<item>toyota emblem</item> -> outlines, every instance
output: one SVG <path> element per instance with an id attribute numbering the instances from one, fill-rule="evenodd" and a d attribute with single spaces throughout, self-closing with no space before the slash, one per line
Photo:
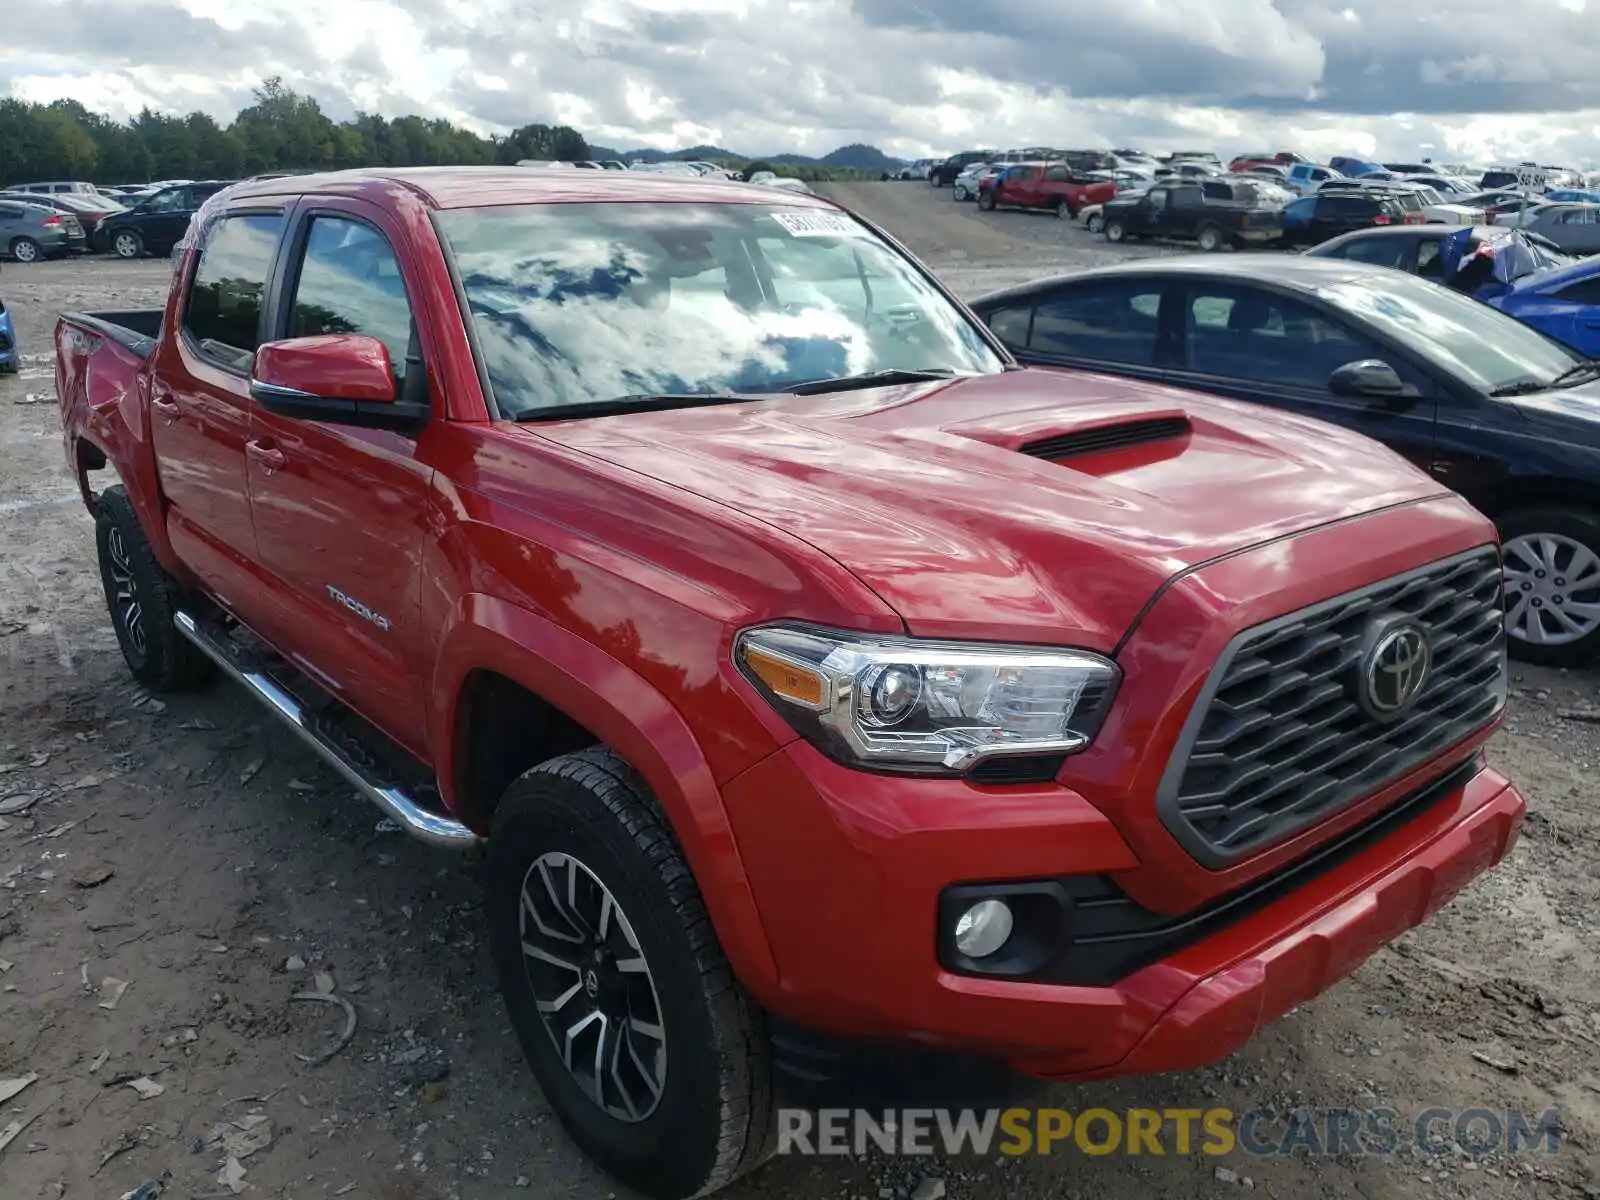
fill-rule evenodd
<path id="1" fill-rule="evenodd" d="M 1399 620 L 1377 626 L 1367 639 L 1368 648 L 1361 661 L 1359 694 L 1364 708 L 1372 715 L 1382 719 L 1394 717 L 1410 709 L 1425 688 L 1432 662 L 1432 651 L 1426 632 L 1415 621 Z"/>

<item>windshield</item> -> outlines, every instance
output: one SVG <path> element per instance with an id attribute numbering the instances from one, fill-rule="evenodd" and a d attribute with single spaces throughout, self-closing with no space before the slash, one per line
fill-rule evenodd
<path id="1" fill-rule="evenodd" d="M 437 213 L 437 225 L 455 257 L 478 345 L 502 416 L 515 418 L 541 409 L 596 404 L 626 396 L 770 392 L 809 382 L 888 370 L 924 370 L 971 374 L 998 372 L 1004 365 L 974 326 L 904 259 L 853 218 L 833 210 L 750 204 L 565 203 L 453 210 Z"/>
<path id="2" fill-rule="evenodd" d="M 1581 361 L 1576 355 L 1524 324 L 1479 301 L 1409 275 L 1385 272 L 1381 278 L 1350 279 L 1318 289 L 1321 296 L 1333 305 L 1374 326 L 1484 393 L 1519 384 L 1547 384 Z"/>

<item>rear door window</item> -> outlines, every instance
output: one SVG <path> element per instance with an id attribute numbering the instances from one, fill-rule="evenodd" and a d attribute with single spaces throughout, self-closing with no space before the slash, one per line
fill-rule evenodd
<path id="1" fill-rule="evenodd" d="M 245 214 L 221 217 L 209 230 L 186 300 L 182 322 L 183 331 L 199 351 L 233 370 L 247 371 L 259 342 L 263 297 L 284 218 L 279 214 Z"/>
<path id="2" fill-rule="evenodd" d="M 1041 354 L 1151 367 L 1156 359 L 1163 285 L 1158 281 L 1106 281 L 1061 291 L 1040 300 L 1035 306 L 1028 348 Z"/>

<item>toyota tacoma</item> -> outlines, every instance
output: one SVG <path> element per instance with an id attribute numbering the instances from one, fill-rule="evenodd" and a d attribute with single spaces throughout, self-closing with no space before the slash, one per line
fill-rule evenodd
<path id="1" fill-rule="evenodd" d="M 1064 1081 L 1190 1068 L 1225 1055 L 1425 917 L 1508 852 L 1524 801 L 1481 754 L 1507 700 L 1500 561 L 1492 525 L 1461 499 L 1375 442 L 1302 418 L 1139 382 L 1019 368 L 978 320 L 888 235 L 821 198 L 655 174 L 444 168 L 347 172 L 248 182 L 229 192 L 185 243 L 162 311 L 65 314 L 54 331 L 66 456 L 93 519 L 109 616 L 133 677 L 163 693 L 230 677 L 408 832 L 440 847 L 486 846 L 486 918 L 507 1009 L 533 1072 L 575 1142 L 617 1176 L 661 1198 L 703 1194 L 729 1183 L 772 1152 L 779 1026 L 840 1046 L 914 1043 Z"/>

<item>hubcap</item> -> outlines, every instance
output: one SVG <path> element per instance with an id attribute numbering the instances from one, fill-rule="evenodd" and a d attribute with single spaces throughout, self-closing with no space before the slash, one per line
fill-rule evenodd
<path id="1" fill-rule="evenodd" d="M 610 1115 L 626 1122 L 642 1122 L 654 1112 L 663 1095 L 667 1066 L 665 1031 L 654 980 L 630 922 L 611 892 L 586 865 L 564 852 L 549 852 L 537 858 L 524 877 L 520 900 L 521 945 L 526 978 L 546 1028 L 568 1071 L 586 1095 Z"/>
<path id="2" fill-rule="evenodd" d="M 1530 644 L 1558 646 L 1572 643 L 1600 628 L 1600 556 L 1579 541 L 1557 534 L 1529 534 L 1510 539 L 1504 545 L 1504 567 L 1507 634 Z"/>
<path id="3" fill-rule="evenodd" d="M 114 587 L 115 617 L 131 648 L 141 657 L 146 653 L 147 641 L 143 621 L 142 607 L 125 542 L 119 529 L 113 527 L 108 531 L 107 544 L 110 571 Z"/>
<path id="4" fill-rule="evenodd" d="M 130 237 L 123 235 L 116 239 L 116 250 L 119 256 L 126 257 L 133 257 L 138 249 L 135 241 Z"/>
<path id="5" fill-rule="evenodd" d="M 16 259 L 21 262 L 32 262 L 36 256 L 36 251 L 32 243 L 24 241 L 18 244 L 14 252 Z"/>

